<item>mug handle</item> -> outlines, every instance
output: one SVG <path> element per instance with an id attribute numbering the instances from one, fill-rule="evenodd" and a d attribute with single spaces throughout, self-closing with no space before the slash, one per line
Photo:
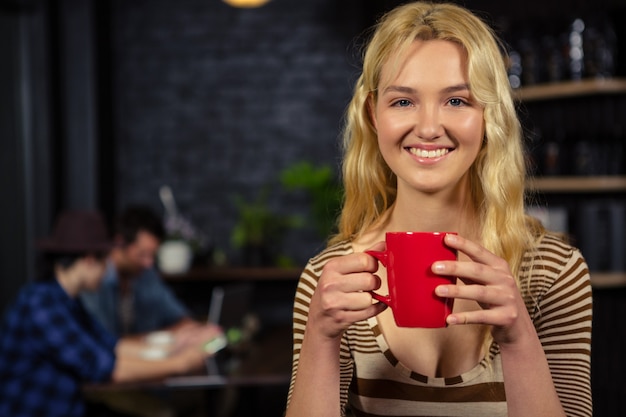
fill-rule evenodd
<path id="1" fill-rule="evenodd" d="M 386 267 L 387 265 L 388 251 L 381 251 L 367 250 L 364 252 L 374 257 L 379 261 Z M 387 305 L 387 306 L 391 306 L 391 298 L 389 295 L 385 296 L 380 295 L 373 291 L 369 291 L 373 298 Z"/>

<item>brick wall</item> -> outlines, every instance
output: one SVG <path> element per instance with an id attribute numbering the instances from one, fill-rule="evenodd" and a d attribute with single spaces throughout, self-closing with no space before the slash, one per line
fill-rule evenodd
<path id="1" fill-rule="evenodd" d="M 342 118 L 358 69 L 358 52 L 355 41 L 364 28 L 373 22 L 374 17 L 399 0 L 273 0 L 263 8 L 248 10 L 231 8 L 219 0 L 112 0 L 112 7 L 113 129 L 115 172 L 115 195 L 118 208 L 130 202 L 148 202 L 161 211 L 158 193 L 160 185 L 170 184 L 181 209 L 200 228 L 212 234 L 218 246 L 235 256 L 229 242 L 230 232 L 235 222 L 233 197 L 236 193 L 252 199 L 260 188 L 276 183 L 278 172 L 290 164 L 304 159 L 337 167 L 340 157 L 338 142 Z M 287 254 L 301 263 L 322 247 L 322 240 L 308 229 L 289 233 L 285 246 Z M 271 200 L 275 210 L 286 214 L 307 212 L 307 200 L 300 194 L 289 195 L 273 186 Z M 476 10 L 491 10 L 493 21 L 506 28 L 504 22 L 519 19 L 516 6 L 490 0 L 473 0 Z M 555 111 L 539 112 L 538 126 L 552 126 Z M 610 118 L 621 114 L 605 112 L 608 122 L 602 136 L 619 124 Z M 579 4 L 575 9 L 584 16 L 592 12 Z M 552 16 L 561 3 L 549 2 L 552 6 Z M 607 7 L 611 0 L 601 0 L 599 6 Z M 533 14 L 536 8 L 531 8 L 521 15 Z M 502 13 L 509 18 L 497 18 Z"/>
<path id="2" fill-rule="evenodd" d="M 365 24 L 357 1 L 311 0 L 274 0 L 260 9 L 246 10 L 234 9 L 217 0 L 162 0 L 140 1 L 116 0 L 112 10 L 113 115 L 116 156 L 116 191 L 118 208 L 132 202 L 147 202 L 162 211 L 157 189 L 165 183 L 171 186 L 180 208 L 200 228 L 211 233 L 219 246 L 237 260 L 229 242 L 230 232 L 235 220 L 232 198 L 236 193 L 252 198 L 262 186 L 276 183 L 278 172 L 291 163 L 305 159 L 338 167 L 339 160 L 338 139 L 344 110 L 350 97 L 357 71 L 358 53 L 353 42 Z M 302 263 L 322 246 L 323 241 L 308 230 L 288 234 L 285 253 Z M 289 195 L 274 186 L 271 192 L 273 209 L 284 214 L 307 211 L 307 200 L 301 195 Z"/>

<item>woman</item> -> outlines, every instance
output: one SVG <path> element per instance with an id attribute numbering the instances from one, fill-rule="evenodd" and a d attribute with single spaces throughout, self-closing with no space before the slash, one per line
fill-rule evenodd
<path id="1" fill-rule="evenodd" d="M 343 166 L 345 197 L 337 235 L 332 238 L 328 248 L 309 262 L 300 279 L 294 307 L 294 361 L 287 416 L 345 416 L 347 408 L 356 416 L 591 416 L 590 368 L 591 292 L 587 267 L 579 251 L 543 229 L 538 222 L 524 215 L 524 161 L 520 125 L 516 115 L 502 54 L 494 34 L 481 20 L 460 6 L 417 2 L 400 6 L 381 19 L 366 50 L 363 65 L 348 112 L 344 136 L 345 152 Z M 447 329 L 397 328 L 390 309 L 373 301 L 369 290 L 387 291 L 386 273 L 365 250 L 383 250 L 386 231 L 455 231 L 459 236 L 446 235 L 445 243 L 459 252 L 459 261 L 437 262 L 431 267 L 436 274 L 458 276 L 457 284 L 438 286 L 437 295 L 456 299 L 453 312 L 447 319 Z"/>

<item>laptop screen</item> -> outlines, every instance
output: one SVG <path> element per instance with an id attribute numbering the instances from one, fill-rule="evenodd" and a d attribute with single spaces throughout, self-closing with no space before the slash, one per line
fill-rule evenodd
<path id="1" fill-rule="evenodd" d="M 224 286 L 216 286 L 212 291 L 211 300 L 209 308 L 208 321 L 211 323 L 216 324 L 222 327 L 225 332 L 232 328 L 240 328 L 246 315 L 250 313 L 250 307 L 253 288 L 252 284 L 244 283 L 240 284 L 231 284 Z"/>
<path id="2" fill-rule="evenodd" d="M 242 329 L 246 315 L 250 314 L 253 289 L 252 283 L 238 283 L 214 287 L 211 296 L 211 301 L 209 307 L 208 322 L 219 325 L 227 335 L 228 342 L 233 343 L 233 334 L 241 334 Z M 222 374 L 226 374 L 231 367 L 233 357 L 226 352 L 220 351 L 207 359 L 207 370 L 210 375 Z"/>

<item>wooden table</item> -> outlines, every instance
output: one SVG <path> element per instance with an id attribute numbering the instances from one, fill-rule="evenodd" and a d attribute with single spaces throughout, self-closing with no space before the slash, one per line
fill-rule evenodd
<path id="1" fill-rule="evenodd" d="M 206 398 L 203 402 L 211 408 L 206 415 L 236 417 L 252 415 L 257 417 L 282 415 L 285 408 L 291 371 L 292 349 L 291 328 L 281 326 L 262 331 L 247 348 L 238 353 L 238 364 L 229 375 L 211 375 L 206 371 L 188 375 L 175 376 L 156 380 L 128 383 L 91 384 L 83 387 L 87 396 L 111 393 L 126 393 L 138 392 L 152 394 L 166 398 L 172 394 L 195 391 Z"/>

